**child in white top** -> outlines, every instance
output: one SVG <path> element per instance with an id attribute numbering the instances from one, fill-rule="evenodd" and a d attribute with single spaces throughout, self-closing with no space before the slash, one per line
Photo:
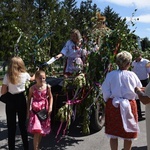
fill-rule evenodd
<path id="1" fill-rule="evenodd" d="M 83 64 L 85 63 L 86 55 L 87 55 L 87 51 L 84 49 L 82 49 L 82 44 L 81 46 L 82 41 L 82 37 L 79 31 L 80 30 L 75 29 L 74 28 L 71 32 L 70 40 L 68 40 L 62 50 L 61 50 L 60 54 L 56 55 L 55 58 L 58 59 L 63 56 L 66 56 L 67 58 L 66 63 L 64 69 L 64 75 L 69 75 L 73 73 L 74 73 L 74 60 L 77 58 L 81 58 L 82 62 L 83 60 Z"/>

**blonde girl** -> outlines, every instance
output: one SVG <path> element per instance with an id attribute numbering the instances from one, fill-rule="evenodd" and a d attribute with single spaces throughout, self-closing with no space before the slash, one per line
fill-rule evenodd
<path id="1" fill-rule="evenodd" d="M 10 93 L 8 99 L 6 103 L 6 114 L 8 133 L 8 144 L 9 150 L 15 150 L 15 143 L 16 125 L 17 121 L 16 120 L 16 115 L 18 115 L 18 123 L 20 130 L 23 143 L 24 150 L 28 150 L 29 149 L 28 144 L 28 139 L 26 125 L 27 109 L 26 100 L 24 93 L 25 89 L 25 84 L 27 80 L 33 81 L 34 80 L 34 76 L 32 77 L 27 73 L 25 65 L 23 61 L 20 57 L 12 57 L 10 61 L 8 66 L 8 70 L 4 77 L 2 85 L 1 92 L 2 95 L 8 92 Z"/>
<path id="2" fill-rule="evenodd" d="M 35 75 L 36 84 L 30 87 L 29 92 L 28 101 L 28 105 L 29 119 L 28 132 L 34 135 L 33 144 L 34 150 L 39 150 L 39 146 L 42 136 L 44 136 L 50 133 L 50 115 L 52 111 L 53 99 L 52 92 L 51 94 L 51 89 L 50 85 L 47 85 L 45 79 L 46 81 L 46 75 L 44 71 L 40 70 L 36 72 Z M 42 121 L 39 120 L 36 114 L 36 112 L 37 112 L 44 108 L 46 108 L 46 109 L 48 112 L 48 117 L 46 120 Z"/>
<path id="3" fill-rule="evenodd" d="M 64 75 L 66 76 L 71 75 L 73 74 L 75 70 L 74 69 L 74 63 L 75 59 L 76 59 L 80 58 L 83 62 L 81 63 L 85 63 L 85 60 L 87 53 L 86 49 L 83 49 L 82 46 L 82 37 L 79 31 L 80 30 L 74 29 L 71 31 L 70 38 L 66 43 L 59 54 L 54 57 L 57 59 L 58 59 L 62 57 L 63 56 L 65 56 L 67 58 L 66 61 L 64 68 Z"/>

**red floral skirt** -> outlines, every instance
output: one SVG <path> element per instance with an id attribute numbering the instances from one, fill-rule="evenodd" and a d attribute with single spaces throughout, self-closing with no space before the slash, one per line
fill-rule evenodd
<path id="1" fill-rule="evenodd" d="M 118 108 L 114 107 L 112 103 L 112 99 L 110 99 L 106 102 L 105 115 L 105 133 L 113 136 L 120 137 L 126 139 L 132 139 L 137 138 L 137 132 L 126 132 L 123 127 L 123 124 L 120 112 L 120 108 L 118 105 Z M 130 100 L 131 110 L 134 116 L 136 121 L 138 122 L 138 118 L 137 109 L 136 101 L 134 100 Z"/>

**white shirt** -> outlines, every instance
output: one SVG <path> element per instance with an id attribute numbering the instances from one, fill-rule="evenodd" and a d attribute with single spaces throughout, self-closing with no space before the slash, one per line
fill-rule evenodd
<path id="1" fill-rule="evenodd" d="M 65 72 L 68 72 L 73 73 L 74 69 L 73 62 L 75 59 L 76 58 L 80 58 L 85 56 L 86 54 L 86 50 L 81 49 L 83 48 L 76 49 L 75 44 L 70 40 L 68 40 L 65 45 L 61 51 L 62 54 L 67 57 L 67 64 Z"/>
<path id="2" fill-rule="evenodd" d="M 30 76 L 26 71 L 25 73 L 21 73 L 20 76 L 20 82 L 18 84 L 14 84 L 10 83 L 8 77 L 7 79 L 7 75 L 6 73 L 3 80 L 3 84 L 8 86 L 8 92 L 12 93 L 10 94 L 15 94 L 20 93 L 24 91 L 25 91 L 25 85 L 28 79 L 29 81 L 31 77 Z"/>
<path id="3" fill-rule="evenodd" d="M 133 67 L 132 70 L 135 74 L 136 72 L 136 74 L 140 80 L 144 80 L 148 78 L 149 78 L 150 68 L 146 67 L 146 66 L 149 61 L 150 60 L 146 59 L 142 58 L 141 61 L 137 62 L 135 60 L 133 61 L 131 66 Z"/>
<path id="4" fill-rule="evenodd" d="M 137 94 L 134 91 L 135 87 L 142 87 L 142 85 L 139 79 L 135 73 L 131 71 L 125 70 L 114 70 L 107 74 L 106 78 L 102 85 L 102 91 L 104 100 L 107 101 L 109 97 L 110 98 L 124 98 L 130 100 L 136 99 L 137 98 Z"/>

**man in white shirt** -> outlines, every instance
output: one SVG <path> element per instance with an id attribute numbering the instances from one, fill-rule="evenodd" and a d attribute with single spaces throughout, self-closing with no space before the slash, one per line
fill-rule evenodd
<path id="1" fill-rule="evenodd" d="M 146 86 L 149 82 L 150 67 L 148 67 L 148 64 L 150 61 L 147 59 L 142 58 L 142 53 L 139 51 L 137 54 L 137 56 L 134 61 L 133 60 L 131 67 L 132 65 L 132 71 L 136 73 L 136 74 L 140 80 L 142 84 L 143 87 L 147 87 Z M 139 99 L 136 100 L 138 109 L 138 116 L 140 120 L 142 118 L 141 105 Z"/>

